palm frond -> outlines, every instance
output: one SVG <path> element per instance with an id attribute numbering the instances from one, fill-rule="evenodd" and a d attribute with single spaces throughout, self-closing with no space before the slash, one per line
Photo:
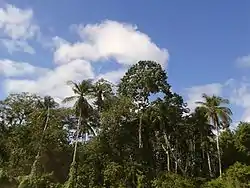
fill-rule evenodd
<path id="1" fill-rule="evenodd" d="M 202 97 L 205 101 L 209 100 L 210 96 L 208 96 L 205 92 L 204 94 L 203 92 Z"/>
<path id="2" fill-rule="evenodd" d="M 87 95 L 91 94 L 93 90 L 93 86 L 92 82 L 94 82 L 90 79 L 86 80 L 83 80 L 79 85 L 80 90 L 82 95 Z"/>
<path id="3" fill-rule="evenodd" d="M 217 112 L 219 117 L 223 122 L 227 123 L 231 123 L 232 121 L 232 120 L 229 114 L 221 110 L 217 110 L 219 111 Z"/>
<path id="4" fill-rule="evenodd" d="M 217 97 L 217 101 L 218 100 L 220 104 L 229 104 L 230 103 L 229 100 L 221 97 Z"/>
<path id="5" fill-rule="evenodd" d="M 71 86 L 74 93 L 78 93 L 79 95 L 80 91 L 80 87 L 79 86 L 80 84 L 73 81 L 67 81 L 67 85 Z"/>
<path id="6" fill-rule="evenodd" d="M 74 82 L 70 80 L 65 83 L 70 86 L 74 85 L 75 82 Z"/>
<path id="7" fill-rule="evenodd" d="M 87 128 L 91 134 L 94 134 L 92 135 L 96 136 L 96 132 L 92 126 L 88 126 Z"/>
<path id="8" fill-rule="evenodd" d="M 67 97 L 63 99 L 62 103 L 66 104 L 65 103 L 73 102 L 73 101 L 78 99 L 80 97 L 76 96 L 69 96 L 71 97 Z"/>
<path id="9" fill-rule="evenodd" d="M 222 106 L 221 107 L 220 105 L 219 110 L 224 112 L 225 113 L 230 116 L 234 114 L 233 113 L 230 108 Z"/>
<path id="10" fill-rule="evenodd" d="M 197 101 L 194 103 L 201 105 L 206 105 L 206 103 L 201 101 Z"/>

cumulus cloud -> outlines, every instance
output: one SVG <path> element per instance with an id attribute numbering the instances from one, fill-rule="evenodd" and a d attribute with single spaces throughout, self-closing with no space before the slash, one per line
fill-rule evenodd
<path id="1" fill-rule="evenodd" d="M 116 60 L 119 63 L 123 65 L 129 65 L 134 64 L 140 60 L 153 60 L 165 66 L 169 56 L 167 49 L 162 49 L 152 42 L 149 36 L 139 31 L 137 27 L 131 24 L 121 23 L 114 21 L 107 20 L 101 23 L 95 24 L 80 25 L 75 27 L 82 40 L 76 43 L 62 42 L 57 48 L 54 54 L 54 61 L 60 64 L 63 64 L 75 59 L 82 58 L 91 61 L 99 61 L 111 58 Z"/>
<path id="2" fill-rule="evenodd" d="M 250 122 L 250 80 L 245 77 L 242 77 L 244 78 L 238 80 L 236 79 L 230 79 L 223 83 L 215 83 L 191 87 L 185 90 L 186 94 L 186 97 L 188 105 L 192 112 L 197 106 L 196 101 L 202 101 L 202 100 L 201 96 L 203 92 L 209 95 L 218 95 L 229 99 L 231 104 L 230 107 L 238 107 L 242 109 L 243 113 L 238 115 L 236 111 L 237 121 L 232 123 L 232 128 L 234 128 L 238 126 L 239 120 L 242 121 Z"/>
<path id="3" fill-rule="evenodd" d="M 72 95 L 72 92 L 70 87 L 66 85 L 66 82 L 70 80 L 76 81 L 80 81 L 84 79 L 94 79 L 94 74 L 92 68 L 89 62 L 82 60 L 74 60 L 68 64 L 62 65 L 58 67 L 53 70 L 49 70 L 45 73 L 37 78 L 38 79 L 30 80 L 26 79 L 22 80 L 18 79 L 6 79 L 4 85 L 5 85 L 5 89 L 7 93 L 16 92 L 23 92 L 23 91 L 27 92 L 36 93 L 42 95 L 50 95 L 58 99 L 63 99 L 65 96 Z"/>
<path id="4" fill-rule="evenodd" d="M 117 70 L 113 71 L 112 71 L 102 74 L 98 75 L 97 78 L 97 79 L 101 79 L 102 78 L 112 83 L 118 83 L 119 80 L 125 75 L 126 69 L 122 69 L 124 68 L 120 69 Z"/>
<path id="5" fill-rule="evenodd" d="M 241 118 L 242 121 L 246 121 L 250 122 L 250 82 L 246 80 L 243 80 L 239 81 L 235 81 L 232 86 L 232 94 L 230 98 L 230 101 L 236 105 L 242 108 L 243 108 L 243 114 Z"/>
<path id="6" fill-rule="evenodd" d="M 29 45 L 27 41 L 23 40 L 14 40 L 6 39 L 2 39 L 1 41 L 3 45 L 7 48 L 8 52 L 12 54 L 13 52 L 18 51 L 24 52 L 32 54 L 36 53 L 35 52 L 35 50 Z"/>
<path id="7" fill-rule="evenodd" d="M 2 60 L 0 60 L 0 75 L 7 77 L 25 76 L 34 74 L 39 75 L 40 75 L 47 71 L 47 69 L 43 68 L 36 67 L 25 62 L 18 62 L 6 59 Z"/>
<path id="8" fill-rule="evenodd" d="M 125 73 L 128 66 L 136 63 L 140 60 L 153 60 L 158 62 L 165 66 L 168 60 L 168 50 L 160 48 L 151 41 L 150 37 L 138 30 L 137 27 L 129 24 L 121 23 L 114 21 L 105 21 L 97 24 L 79 25 L 75 27 L 75 31 L 79 34 L 80 40 L 74 43 L 71 43 L 60 37 L 56 36 L 49 43 L 45 44 L 54 51 L 54 60 L 57 66 L 53 69 L 48 69 L 42 74 L 37 74 L 36 79 L 27 79 L 7 78 L 4 82 L 4 86 L 7 93 L 16 92 L 27 92 L 36 93 L 42 95 L 50 95 L 59 101 L 66 96 L 72 95 L 72 91 L 70 87 L 66 85 L 67 80 L 79 81 L 90 78 L 95 80 L 103 78 L 116 84 Z M 94 73 L 93 67 L 96 62 L 103 61 L 102 63 L 110 59 L 114 60 L 120 64 L 118 70 L 113 70 L 102 74 Z M 12 75 L 15 76 L 19 74 L 23 75 L 27 75 L 30 71 L 37 72 L 40 67 L 33 67 L 29 64 L 25 64 L 26 68 L 19 68 L 25 65 L 16 63 L 8 72 L 12 71 Z M 14 51 L 18 48 L 24 49 L 25 43 L 20 42 L 16 46 L 9 41 L 4 39 L 5 45 Z M 28 20 L 32 19 L 32 10 L 26 10 L 28 12 L 24 20 Z M 20 41 L 21 35 L 19 33 L 20 38 L 9 35 L 10 39 L 12 37 L 16 41 Z M 31 34 L 26 37 L 23 36 L 24 39 L 36 36 Z M 32 53 L 31 49 L 25 48 Z M 5 68 L 5 77 L 6 73 L 7 68 Z M 6 8 L 5 12 L 8 12 Z"/>
<path id="9" fill-rule="evenodd" d="M 202 101 L 202 94 L 205 93 L 208 95 L 220 95 L 222 94 L 223 84 L 217 83 L 211 83 L 213 84 L 209 84 L 203 85 L 195 86 L 188 88 L 185 90 L 187 97 L 187 101 L 188 107 L 189 107 L 192 112 L 197 106 L 196 102 L 198 101 Z"/>
<path id="10" fill-rule="evenodd" d="M 21 51 L 21 49 L 24 49 L 24 52 L 33 53 L 34 53 L 34 51 L 32 47 L 27 43 L 28 40 L 34 38 L 39 32 L 39 28 L 34 22 L 33 17 L 33 13 L 32 9 L 20 9 L 12 5 L 8 4 L 4 7 L 0 9 L 0 32 L 3 44 L 8 50 L 12 52 L 15 51 Z"/>
<path id="11" fill-rule="evenodd" d="M 187 98 L 187 102 L 191 110 L 194 110 L 197 105 L 197 104 L 194 103 L 197 101 L 202 101 L 202 100 L 201 96 L 203 92 L 209 95 L 217 95 L 222 96 L 229 99 L 231 104 L 239 107 L 243 109 L 243 114 L 239 117 L 241 121 L 245 121 L 250 122 L 250 80 L 244 78 L 240 80 L 232 79 L 227 80 L 225 83 L 217 83 L 209 84 L 198 86 L 194 86 L 185 90 L 187 94 L 186 93 Z M 232 127 L 236 126 L 238 122 L 234 122 Z"/>

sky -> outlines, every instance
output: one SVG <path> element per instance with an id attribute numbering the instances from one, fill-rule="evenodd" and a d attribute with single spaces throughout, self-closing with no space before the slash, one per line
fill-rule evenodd
<path id="1" fill-rule="evenodd" d="M 152 60 L 160 63 L 167 73 L 169 82 L 175 92 L 183 96 L 191 109 L 195 108 L 195 101 L 200 101 L 202 93 L 219 95 L 229 99 L 233 114 L 234 125 L 240 121 L 250 121 L 250 0 L 223 0 L 219 1 L 215 0 L 205 1 L 195 0 L 189 1 L 177 0 L 173 1 L 167 0 L 128 0 L 124 1 L 114 0 L 103 1 L 99 0 L 21 0 L 0 0 L 0 99 L 6 97 L 9 93 L 30 92 L 42 95 L 50 95 L 59 101 L 65 97 L 71 95 L 73 91 L 65 84 L 69 80 L 78 81 L 89 78 L 93 79 L 104 78 L 113 82 L 118 82 L 128 68 L 140 60 Z"/>

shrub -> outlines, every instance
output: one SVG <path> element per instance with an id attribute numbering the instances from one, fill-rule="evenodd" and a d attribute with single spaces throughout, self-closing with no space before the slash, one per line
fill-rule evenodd
<path id="1" fill-rule="evenodd" d="M 194 182 L 191 180 L 183 177 L 177 174 L 171 173 L 166 173 L 159 176 L 153 181 L 152 185 L 156 188 L 195 188 Z"/>
<path id="2" fill-rule="evenodd" d="M 17 181 L 13 178 L 10 177 L 6 171 L 7 170 L 1 169 L 0 170 L 0 186 L 1 188 L 14 187 L 17 183 Z"/>
<path id="3" fill-rule="evenodd" d="M 60 184 L 56 184 L 52 178 L 52 174 L 44 174 L 46 175 L 36 176 L 24 176 L 20 178 L 20 183 L 18 187 L 19 188 L 61 188 L 61 186 Z"/>
<path id="4" fill-rule="evenodd" d="M 207 183 L 202 187 L 207 188 L 250 188 L 250 166 L 244 165 L 238 162 L 237 161 L 234 165 L 230 166 L 228 170 L 223 174 L 221 178 L 218 178 Z"/>

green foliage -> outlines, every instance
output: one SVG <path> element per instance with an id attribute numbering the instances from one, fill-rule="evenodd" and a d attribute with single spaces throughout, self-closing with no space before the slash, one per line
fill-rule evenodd
<path id="1" fill-rule="evenodd" d="M 76 170 L 77 166 L 76 162 L 72 162 L 71 166 L 70 167 L 69 175 L 67 176 L 69 176 L 67 181 L 65 182 L 64 187 L 65 188 L 73 188 L 78 187 L 77 184 L 77 178 L 76 174 L 77 176 L 76 172 L 77 172 Z"/>
<path id="2" fill-rule="evenodd" d="M 221 132 L 220 139 L 220 144 L 222 149 L 222 153 L 221 157 L 223 166 L 225 169 L 232 165 L 238 160 L 240 160 L 239 152 L 238 152 L 235 141 L 235 136 L 234 132 L 230 130 L 225 130 L 227 131 Z M 235 157 L 232 157 L 233 156 Z"/>
<path id="3" fill-rule="evenodd" d="M 25 176 L 20 178 L 20 183 L 18 187 L 19 188 L 59 188 L 62 186 L 59 184 L 54 182 L 52 174 L 44 174 L 40 176 Z"/>
<path id="4" fill-rule="evenodd" d="M 8 175 L 7 171 L 1 168 L 0 169 L 0 187 L 6 188 L 10 187 L 14 186 L 13 187 L 17 185 L 17 181 L 13 178 Z"/>
<path id="5" fill-rule="evenodd" d="M 149 61 L 139 61 L 138 63 L 134 65 L 128 70 L 123 78 L 122 78 L 120 83 L 118 87 L 118 92 L 123 95 L 126 96 L 130 97 L 136 100 L 136 101 L 140 101 L 147 102 L 148 98 L 150 94 L 157 93 L 161 91 L 165 93 L 169 91 L 170 86 L 167 83 L 167 76 L 165 72 L 163 70 L 160 64 L 155 63 L 157 62 Z"/>
<path id="6" fill-rule="evenodd" d="M 0 188 L 57 188 L 118 188 L 187 187 L 239 187 L 249 187 L 250 146 L 250 123 L 243 122 L 233 131 L 227 129 L 231 119 L 231 110 L 222 104 L 229 101 L 217 96 L 210 96 L 204 95 L 206 101 L 201 103 L 203 106 L 196 108 L 191 114 L 181 95 L 171 92 L 166 73 L 158 63 L 150 61 L 141 61 L 129 69 L 116 89 L 112 83 L 102 79 L 96 82 L 88 79 L 78 83 L 70 82 L 74 95 L 66 98 L 64 102 L 75 101 L 73 108 L 61 107 L 50 96 L 42 97 L 28 93 L 14 94 L 10 95 L 0 103 Z M 218 178 L 219 172 L 218 163 L 221 156 L 221 169 L 224 173 Z M 223 129 L 220 135 L 212 133 L 216 128 Z M 89 104 L 89 99 L 93 100 L 93 103 Z"/>
<path id="7" fill-rule="evenodd" d="M 205 185 L 204 184 L 204 188 L 246 188 L 250 187 L 250 166 L 244 165 L 240 163 L 236 162 L 234 165 L 230 166 L 228 170 L 223 174 L 221 178 L 216 179 L 209 182 Z"/>
<path id="8" fill-rule="evenodd" d="M 159 175 L 153 182 L 153 187 L 158 188 L 195 188 L 194 182 L 191 180 L 183 177 L 177 174 L 171 173 L 164 173 L 166 174 Z"/>
<path id="9" fill-rule="evenodd" d="M 238 127 L 236 131 L 235 132 L 235 140 L 236 146 L 239 151 L 241 156 L 245 163 L 248 163 L 246 164 L 250 165 L 250 159 L 249 161 L 250 153 L 250 123 L 242 122 L 241 122 Z"/>
<path id="10" fill-rule="evenodd" d="M 124 178 L 125 173 L 124 175 L 123 167 L 120 165 L 113 162 L 111 162 L 111 163 L 107 165 L 104 171 L 104 184 L 106 187 L 110 187 L 114 188 L 118 187 L 119 188 L 125 188 L 126 186 L 125 181 L 127 180 L 125 179 Z"/>

